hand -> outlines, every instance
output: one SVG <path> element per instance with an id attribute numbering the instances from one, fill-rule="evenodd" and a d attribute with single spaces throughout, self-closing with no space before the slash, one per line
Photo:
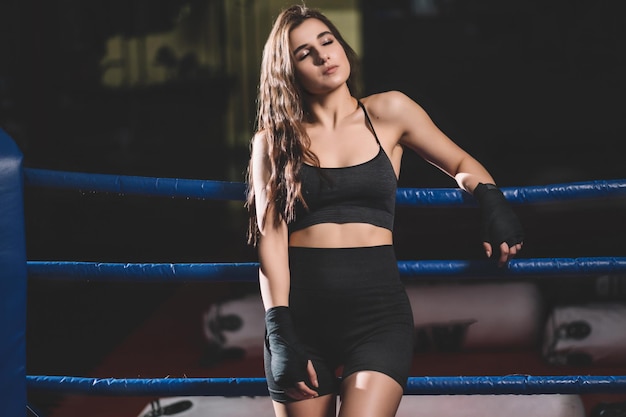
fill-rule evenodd
<path id="1" fill-rule="evenodd" d="M 521 250 L 523 245 L 523 230 L 518 218 L 511 208 L 501 191 L 494 184 L 487 184 L 479 183 L 473 192 L 480 205 L 482 213 L 482 230 L 483 246 L 487 257 L 491 257 L 494 253 L 498 253 L 498 266 L 503 266 Z"/>
<path id="2" fill-rule="evenodd" d="M 319 395 L 316 391 L 312 389 L 303 381 L 297 383 L 295 387 L 285 389 L 285 392 L 288 396 L 296 400 L 302 400 L 314 398 L 318 397 Z M 308 378 L 312 387 L 317 388 L 319 387 L 316 373 L 313 365 L 310 359 L 307 364 L 307 368 Z"/>
<path id="3" fill-rule="evenodd" d="M 509 247 L 509 246 L 506 242 L 502 242 L 499 247 L 498 266 L 502 266 L 506 264 L 510 260 L 521 250 L 523 246 L 523 242 L 514 245 Z M 483 242 L 483 247 L 485 251 L 487 257 L 490 258 L 493 252 L 491 244 L 488 241 Z"/>
<path id="4" fill-rule="evenodd" d="M 306 381 L 310 379 L 312 365 L 308 357 L 306 350 L 300 343 L 293 325 L 289 307 L 285 306 L 277 306 L 267 310 L 265 315 L 266 329 L 266 342 L 270 355 L 270 365 L 272 376 L 278 385 L 285 389 L 298 387 Z M 306 392 L 307 391 L 300 388 L 301 391 Z M 313 374 L 317 380 L 314 370 Z"/>

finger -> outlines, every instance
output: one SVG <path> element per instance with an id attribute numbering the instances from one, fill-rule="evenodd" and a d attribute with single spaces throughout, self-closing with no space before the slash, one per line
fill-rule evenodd
<path id="1" fill-rule="evenodd" d="M 492 254 L 492 248 L 490 243 L 488 242 L 483 242 L 483 247 L 487 257 L 490 258 Z"/>
<path id="2" fill-rule="evenodd" d="M 295 387 L 289 388 L 285 390 L 286 394 L 292 398 L 297 400 L 301 400 L 313 398 L 317 397 L 319 394 L 314 390 L 309 387 L 305 382 L 302 381 L 297 383 Z M 318 389 L 319 385 L 316 372 L 312 363 L 310 359 L 307 363 L 307 370 L 311 384 Z"/>
<path id="3" fill-rule="evenodd" d="M 308 398 L 314 397 L 318 396 L 318 393 L 303 382 L 299 382 L 296 387 Z"/>
<path id="4" fill-rule="evenodd" d="M 520 242 L 510 247 L 510 252 L 509 259 L 510 259 L 516 256 L 522 250 L 523 246 L 523 242 Z"/>
<path id="5" fill-rule="evenodd" d="M 308 399 L 317 397 L 318 393 L 310 388 L 303 382 L 298 382 L 295 387 L 289 388 L 285 390 L 288 396 L 295 399 L 300 400 Z"/>
<path id="6" fill-rule="evenodd" d="M 290 389 L 285 390 L 285 393 L 291 398 L 298 401 L 313 398 L 313 396 L 309 394 L 304 393 L 298 389 L 294 388 L 290 388 Z"/>
<path id="7" fill-rule="evenodd" d="M 318 384 L 317 374 L 315 370 L 311 360 L 309 360 L 307 366 L 307 371 L 309 375 L 309 379 L 313 387 L 319 388 L 319 382 Z"/>
<path id="8" fill-rule="evenodd" d="M 289 388 L 285 390 L 285 393 L 291 398 L 295 400 L 306 400 L 304 399 L 313 398 L 309 395 L 305 394 L 298 389 L 296 388 Z"/>
<path id="9" fill-rule="evenodd" d="M 498 262 L 498 266 L 503 266 L 508 261 L 510 252 L 510 248 L 506 242 L 504 242 L 500 244 L 500 256 Z"/>

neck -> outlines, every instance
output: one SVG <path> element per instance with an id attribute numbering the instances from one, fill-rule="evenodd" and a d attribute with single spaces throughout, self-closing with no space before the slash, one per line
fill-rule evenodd
<path id="1" fill-rule="evenodd" d="M 334 127 L 343 119 L 354 112 L 357 106 L 357 102 L 355 98 L 351 96 L 346 84 L 345 87 L 333 91 L 327 94 L 319 95 L 312 95 L 307 98 L 307 105 L 309 112 L 309 122 L 313 124 L 319 124 Z"/>

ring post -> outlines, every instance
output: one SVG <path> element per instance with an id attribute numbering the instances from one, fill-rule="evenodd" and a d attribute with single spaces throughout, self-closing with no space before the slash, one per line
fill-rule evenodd
<path id="1" fill-rule="evenodd" d="M 0 416 L 26 416 L 26 302 L 27 280 L 23 193 L 22 155 L 15 142 L 0 128 L 0 359 Z"/>

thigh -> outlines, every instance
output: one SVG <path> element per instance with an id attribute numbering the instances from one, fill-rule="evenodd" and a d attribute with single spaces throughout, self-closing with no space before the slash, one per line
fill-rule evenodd
<path id="1" fill-rule="evenodd" d="M 341 403 L 339 413 L 339 417 L 393 417 L 396 413 L 403 395 L 403 387 L 396 381 L 392 378 L 382 373 L 373 371 L 361 371 L 352 374 L 345 379 L 342 383 L 341 392 Z"/>
<path id="2" fill-rule="evenodd" d="M 273 404 L 276 417 L 336 417 L 336 396 L 331 394 L 311 399 L 294 402 L 284 403 L 274 401 Z"/>

